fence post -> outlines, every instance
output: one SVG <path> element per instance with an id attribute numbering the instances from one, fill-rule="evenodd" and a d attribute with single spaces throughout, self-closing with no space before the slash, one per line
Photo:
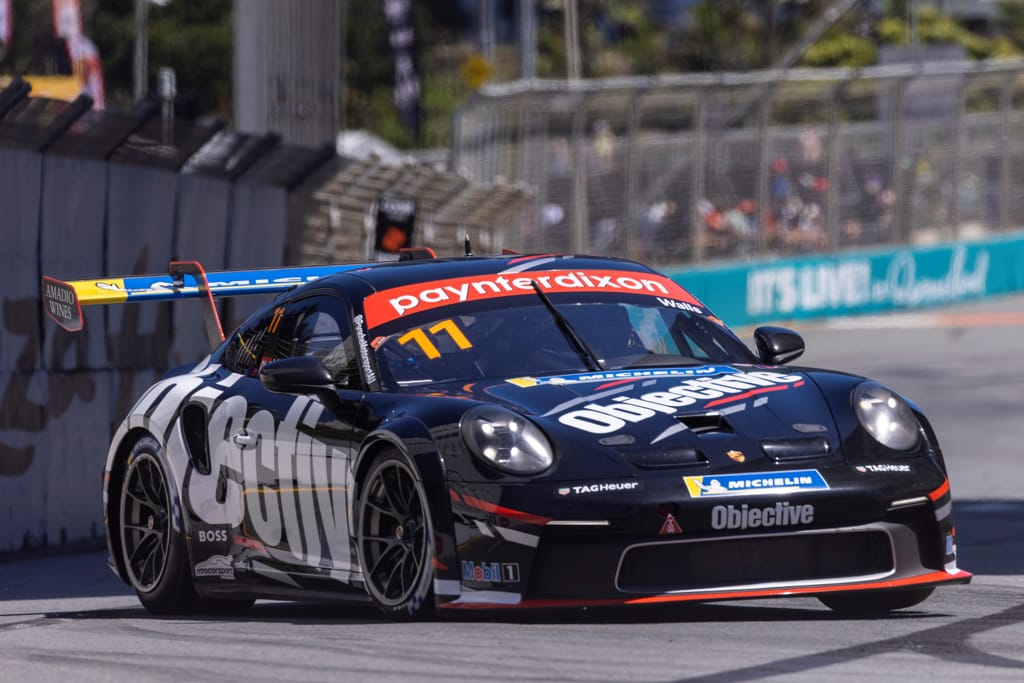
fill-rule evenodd
<path id="1" fill-rule="evenodd" d="M 1001 95 L 1001 117 L 1000 124 L 1002 141 L 1000 163 L 999 206 L 999 229 L 1008 230 L 1010 226 L 1011 167 L 1011 129 L 1012 91 L 1015 75 L 1011 75 L 1006 78 Z"/>
<path id="2" fill-rule="evenodd" d="M 585 114 L 586 102 L 586 95 L 581 91 L 578 95 L 573 120 L 573 221 L 571 227 L 571 238 L 570 242 L 571 250 L 576 253 L 589 253 L 589 220 L 587 183 L 586 136 L 586 118 Z"/>
<path id="3" fill-rule="evenodd" d="M 707 90 L 699 87 L 695 90 L 697 94 L 694 119 L 695 127 L 695 148 L 690 216 L 690 236 L 693 261 L 698 264 L 703 261 L 702 219 L 698 206 L 705 193 L 705 177 L 707 134 L 706 126 L 707 110 Z"/>
<path id="4" fill-rule="evenodd" d="M 957 104 L 954 114 L 954 129 L 953 158 L 948 220 L 947 221 L 948 226 L 943 230 L 946 239 L 958 239 L 961 220 L 961 195 L 963 168 L 962 156 L 965 136 L 964 111 L 966 104 L 966 98 L 967 86 L 970 76 L 966 75 L 958 84 L 957 91 Z"/>
<path id="5" fill-rule="evenodd" d="M 640 96 L 637 90 L 633 90 L 631 94 L 630 103 L 628 111 L 627 131 L 626 177 L 625 200 L 621 224 L 624 229 L 624 251 L 628 258 L 637 260 L 639 255 L 638 250 L 638 205 L 636 189 L 638 184 L 639 162 L 639 145 L 636 138 L 639 118 L 639 104 Z"/>
<path id="6" fill-rule="evenodd" d="M 758 253 L 765 253 L 767 246 L 767 229 L 772 210 L 770 184 L 770 170 L 772 149 L 770 131 L 771 96 L 767 94 L 759 100 L 757 121 L 758 131 L 758 160 L 757 181 L 758 203 L 757 214 L 759 218 L 758 222 L 757 249 Z M 773 89 L 767 92 L 774 92 Z"/>
<path id="7" fill-rule="evenodd" d="M 892 103 L 892 127 L 889 176 L 891 180 L 894 196 L 893 214 L 896 218 L 893 230 L 896 234 L 892 236 L 893 241 L 908 243 L 911 231 L 911 219 L 910 210 L 912 206 L 911 189 L 907 181 L 912 171 L 911 159 L 906 158 L 905 123 L 905 96 L 907 85 L 907 78 L 900 78 L 895 81 Z"/>
<path id="8" fill-rule="evenodd" d="M 834 250 L 840 246 L 839 215 L 839 190 L 840 170 L 839 157 L 840 147 L 839 143 L 841 123 L 839 113 L 839 103 L 843 96 L 847 81 L 842 81 L 830 90 L 826 151 L 827 167 L 826 174 L 828 185 L 826 190 L 824 211 L 827 245 Z"/>

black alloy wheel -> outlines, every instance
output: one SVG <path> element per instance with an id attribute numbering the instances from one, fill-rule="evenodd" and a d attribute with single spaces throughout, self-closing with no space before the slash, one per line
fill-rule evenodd
<path id="1" fill-rule="evenodd" d="M 121 485 L 116 521 L 122 561 L 129 582 L 144 607 L 153 614 L 192 613 L 238 613 L 252 605 L 253 599 L 201 599 L 194 588 L 181 521 L 174 523 L 174 488 L 164 464 L 164 453 L 160 444 L 150 435 L 136 441 L 130 452 Z"/>
<path id="2" fill-rule="evenodd" d="M 134 456 L 128 466 L 122 490 L 120 516 L 121 543 L 126 570 L 134 590 L 143 593 L 150 593 L 159 585 L 167 570 L 171 537 L 171 507 L 169 491 L 162 467 L 155 454 L 144 450 Z"/>
<path id="3" fill-rule="evenodd" d="M 358 503 L 358 529 L 357 540 L 361 565 L 367 590 L 372 600 L 383 613 L 393 616 L 419 616 L 432 611 L 433 553 L 433 531 L 424 490 L 413 467 L 398 450 L 389 449 L 375 460 L 359 490 Z"/>

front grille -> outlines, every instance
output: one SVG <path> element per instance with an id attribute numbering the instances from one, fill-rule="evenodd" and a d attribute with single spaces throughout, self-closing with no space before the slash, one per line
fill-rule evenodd
<path id="1" fill-rule="evenodd" d="M 884 574 L 895 569 L 889 536 L 883 531 L 857 531 L 859 532 L 787 535 L 635 545 L 625 550 L 617 578 L 618 589 L 625 592 L 659 593 L 667 591 L 762 584 L 817 581 Z"/>

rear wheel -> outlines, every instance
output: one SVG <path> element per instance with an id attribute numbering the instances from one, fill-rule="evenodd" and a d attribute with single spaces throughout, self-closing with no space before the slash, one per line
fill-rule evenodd
<path id="1" fill-rule="evenodd" d="M 130 453 L 122 484 L 118 513 L 119 538 L 124 567 L 130 584 L 146 609 L 155 614 L 206 611 L 240 611 L 252 604 L 252 600 L 200 600 L 193 587 L 183 533 L 173 517 L 173 492 L 164 464 L 162 448 L 153 437 L 144 437 L 137 442 Z"/>
<path id="2" fill-rule="evenodd" d="M 924 601 L 933 593 L 934 587 L 904 589 L 867 593 L 839 593 L 819 596 L 819 600 L 831 609 L 841 614 L 852 616 L 881 616 L 895 610 L 911 607 Z"/>
<path id="3" fill-rule="evenodd" d="M 414 468 L 403 454 L 395 449 L 388 449 L 376 458 L 360 488 L 357 503 L 358 525 L 357 542 L 366 588 L 372 600 L 381 611 L 390 616 L 422 616 L 430 613 L 433 607 L 432 588 L 434 573 L 433 530 L 424 489 Z"/>

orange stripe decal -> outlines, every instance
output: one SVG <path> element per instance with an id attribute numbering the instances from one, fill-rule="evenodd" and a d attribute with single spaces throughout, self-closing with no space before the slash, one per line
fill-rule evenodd
<path id="1" fill-rule="evenodd" d="M 929 494 L 928 493 L 928 497 L 932 502 L 936 501 L 943 496 L 949 493 L 950 489 L 950 485 L 947 478 L 941 486 Z"/>
<path id="2" fill-rule="evenodd" d="M 467 505 L 484 511 L 531 524 L 540 525 L 544 525 L 551 519 L 549 518 L 497 505 L 465 494 L 461 494 L 463 499 Z"/>

